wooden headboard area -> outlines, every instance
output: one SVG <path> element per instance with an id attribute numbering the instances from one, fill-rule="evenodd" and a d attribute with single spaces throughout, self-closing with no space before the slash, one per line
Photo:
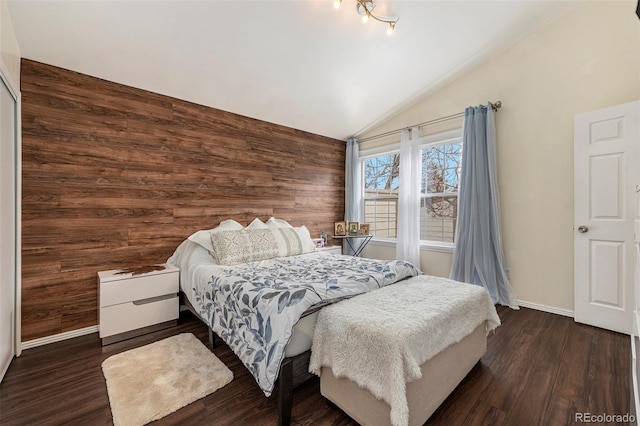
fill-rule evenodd
<path id="1" fill-rule="evenodd" d="M 306 224 L 315 238 L 323 230 L 330 234 L 334 222 L 344 218 L 344 182 L 345 142 L 249 118 L 23 59 L 21 68 L 22 122 L 22 341 L 97 325 L 97 271 L 165 262 L 181 241 L 197 230 L 211 228 L 228 217 L 247 224 L 256 217 L 266 220 L 271 216 L 284 219 L 296 226 Z"/>

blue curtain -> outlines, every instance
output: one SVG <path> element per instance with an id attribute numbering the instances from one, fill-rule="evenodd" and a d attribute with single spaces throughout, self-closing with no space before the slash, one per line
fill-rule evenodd
<path id="1" fill-rule="evenodd" d="M 349 221 L 356 222 L 360 221 L 360 190 L 361 186 L 359 154 L 359 145 L 357 139 L 351 138 L 347 140 L 346 149 L 345 180 L 345 221 Z M 349 245 L 344 240 L 343 245 L 343 254 L 354 254 Z"/>
<path id="2" fill-rule="evenodd" d="M 517 309 L 516 297 L 507 278 L 500 229 L 500 222 L 495 143 L 495 127 L 493 105 L 489 102 L 487 107 L 482 106 L 466 108 L 463 129 L 463 147 L 456 234 L 451 273 L 452 279 L 482 286 L 487 289 L 494 303 L 498 303 Z"/>

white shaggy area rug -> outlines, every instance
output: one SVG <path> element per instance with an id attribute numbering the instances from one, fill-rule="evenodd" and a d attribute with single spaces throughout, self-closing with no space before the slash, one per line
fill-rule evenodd
<path id="1" fill-rule="evenodd" d="M 143 425 L 163 417 L 221 388 L 233 380 L 233 373 L 191 333 L 184 333 L 151 344 L 111 356 L 102 363 L 103 373 L 106 379 L 108 394 L 115 426 L 125 426 Z"/>

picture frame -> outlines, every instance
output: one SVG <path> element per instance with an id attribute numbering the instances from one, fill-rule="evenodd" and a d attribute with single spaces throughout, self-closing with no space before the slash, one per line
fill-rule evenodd
<path id="1" fill-rule="evenodd" d="M 360 225 L 359 234 L 360 235 L 366 236 L 370 235 L 370 224 L 369 224 L 364 223 Z"/>
<path id="2" fill-rule="evenodd" d="M 337 236 L 346 236 L 347 230 L 347 226 L 346 222 L 342 221 L 340 222 L 335 222 L 334 225 L 334 235 Z"/>
<path id="3" fill-rule="evenodd" d="M 359 222 L 348 222 L 348 235 L 353 236 L 357 236 L 358 234 L 359 226 Z"/>

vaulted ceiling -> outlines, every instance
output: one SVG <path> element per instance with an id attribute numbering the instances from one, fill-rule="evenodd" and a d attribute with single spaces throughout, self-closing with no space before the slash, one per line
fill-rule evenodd
<path id="1" fill-rule="evenodd" d="M 332 1 L 52 1 L 8 1 L 9 12 L 23 57 L 124 84 L 310 132 L 342 139 L 359 133 L 404 108 L 539 29 L 575 6 L 575 1 L 380 1 L 375 10 L 379 14 L 400 16 L 395 33 L 388 37 L 385 24 L 372 21 L 364 25 L 356 11 L 356 0 L 344 0 L 341 9 L 334 9 Z"/>

